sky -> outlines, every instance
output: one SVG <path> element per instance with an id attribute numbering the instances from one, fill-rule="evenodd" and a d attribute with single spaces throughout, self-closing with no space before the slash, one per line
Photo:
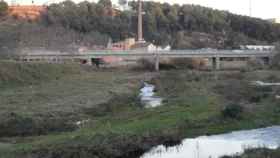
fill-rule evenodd
<path id="1" fill-rule="evenodd" d="M 154 1 L 171 3 L 172 4 L 176 3 L 181 4 L 196 4 L 200 5 L 217 9 L 230 11 L 230 12 L 242 15 L 250 15 L 250 1 L 251 1 L 251 14 L 253 17 L 257 17 L 265 19 L 276 18 L 280 18 L 280 0 L 156 0 L 152 0 Z M 34 2 L 38 4 L 42 4 L 46 2 L 47 1 L 55 2 L 64 1 L 62 0 L 33 0 Z M 32 0 L 14 0 L 12 1 L 17 1 L 17 3 L 24 4 L 31 4 Z M 117 3 L 119 1 L 117 0 L 112 0 L 113 3 Z M 72 1 L 78 2 L 84 0 L 74 0 Z M 9 2 L 13 0 L 5 0 Z M 91 1 L 98 1 L 96 0 L 88 0 Z"/>

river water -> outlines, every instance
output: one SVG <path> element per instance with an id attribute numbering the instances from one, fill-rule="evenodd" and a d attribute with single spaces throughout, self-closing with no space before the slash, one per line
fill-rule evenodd
<path id="1" fill-rule="evenodd" d="M 150 151 L 144 154 L 141 158 L 218 158 L 225 155 L 243 154 L 244 150 L 250 148 L 265 147 L 271 149 L 275 149 L 280 146 L 280 126 L 273 126 L 271 127 L 252 130 L 246 130 L 233 132 L 225 134 L 216 135 L 210 136 L 202 136 L 192 139 L 187 139 L 183 140 L 182 144 L 178 146 L 174 147 L 170 147 L 166 148 L 162 145 L 154 148 Z"/>
<path id="2" fill-rule="evenodd" d="M 145 83 L 143 84 L 143 88 L 140 89 L 140 93 L 139 95 L 141 103 L 146 107 L 144 108 L 152 108 L 160 106 L 162 103 L 162 98 L 155 96 L 155 86 L 151 84 Z"/>

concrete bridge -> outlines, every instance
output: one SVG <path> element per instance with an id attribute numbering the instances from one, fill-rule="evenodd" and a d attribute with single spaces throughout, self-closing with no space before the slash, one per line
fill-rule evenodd
<path id="1" fill-rule="evenodd" d="M 269 62 L 276 52 L 268 51 L 242 50 L 224 50 L 202 49 L 200 50 L 182 50 L 160 51 L 142 51 L 138 50 L 124 51 L 115 51 L 99 50 L 101 51 L 96 50 L 88 51 L 81 53 L 50 53 L 46 54 L 42 53 L 30 54 L 26 53 L 19 55 L 19 60 L 28 62 L 35 61 L 41 61 L 56 62 L 64 60 L 74 60 L 76 59 L 85 60 L 91 63 L 93 59 L 109 56 L 128 58 L 141 58 L 145 57 L 154 59 L 155 66 L 155 70 L 159 70 L 159 62 L 161 57 L 180 58 L 207 58 L 211 60 L 212 64 L 215 69 L 220 69 L 220 62 L 221 58 L 261 58 Z"/>

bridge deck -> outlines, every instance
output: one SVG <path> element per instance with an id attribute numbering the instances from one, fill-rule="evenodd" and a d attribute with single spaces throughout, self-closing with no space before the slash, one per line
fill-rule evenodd
<path id="1" fill-rule="evenodd" d="M 103 51 L 89 51 L 78 54 L 64 53 L 58 53 L 60 54 L 55 53 L 51 54 L 52 53 L 44 54 L 21 54 L 20 57 L 26 59 L 52 58 L 76 58 L 83 59 L 94 58 L 98 58 L 108 56 L 129 57 L 151 57 L 155 56 L 164 57 L 175 57 L 192 58 L 201 57 L 205 58 L 222 57 L 228 58 L 245 57 L 270 57 L 274 55 L 275 54 L 274 52 L 266 51 L 260 51 L 238 50 L 234 50 L 236 51 L 228 50 L 217 50 L 213 51 L 193 50 L 189 50 L 160 51 L 155 52 L 135 51 L 107 51 L 101 50 Z"/>

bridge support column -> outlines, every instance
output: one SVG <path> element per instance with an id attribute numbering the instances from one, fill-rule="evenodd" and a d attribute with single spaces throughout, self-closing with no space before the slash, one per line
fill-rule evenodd
<path id="1" fill-rule="evenodd" d="M 92 58 L 88 58 L 87 60 L 87 64 L 92 66 L 93 65 Z"/>
<path id="2" fill-rule="evenodd" d="M 220 59 L 219 57 L 218 57 L 216 57 L 216 69 L 219 70 L 220 70 L 220 64 L 221 66 Z"/>
<path id="3" fill-rule="evenodd" d="M 218 70 L 220 69 L 220 57 L 215 57 L 213 58 L 212 59 L 212 63 L 213 69 Z"/>
<path id="4" fill-rule="evenodd" d="M 273 57 L 269 56 L 271 57 L 268 57 L 268 64 L 271 65 L 273 64 L 272 59 L 273 61 Z"/>
<path id="5" fill-rule="evenodd" d="M 159 55 L 156 55 L 155 58 L 155 71 L 159 71 L 159 67 L 160 59 Z"/>
<path id="6" fill-rule="evenodd" d="M 59 57 L 57 56 L 55 56 L 55 62 L 58 63 L 59 63 Z"/>

